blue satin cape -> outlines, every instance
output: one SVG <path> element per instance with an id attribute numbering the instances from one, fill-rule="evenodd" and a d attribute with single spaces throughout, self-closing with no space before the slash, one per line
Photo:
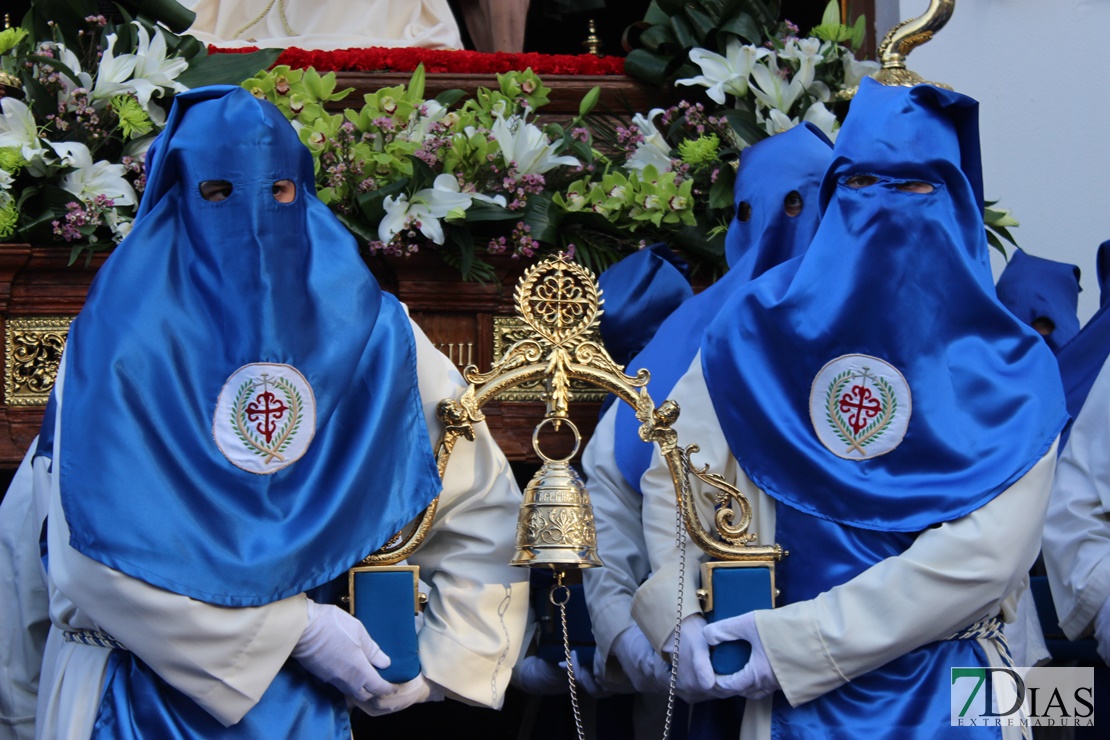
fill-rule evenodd
<path id="1" fill-rule="evenodd" d="M 1019 249 L 1014 252 L 995 285 L 999 301 L 1021 321 L 1031 326 L 1038 318 L 1047 318 L 1055 328 L 1043 338 L 1055 354 L 1079 333 L 1080 325 L 1077 313 L 1080 284 L 1080 271 L 1078 266 L 1034 256 Z"/>
<path id="2" fill-rule="evenodd" d="M 886 87 L 865 78 L 838 137 L 833 162 L 822 184 L 822 222 L 803 257 L 769 270 L 733 296 L 707 330 L 702 345 L 702 365 L 708 389 L 731 450 L 752 481 L 777 501 L 818 516 L 860 528 L 912 532 L 974 511 L 1016 481 L 1047 452 L 1067 418 L 1056 361 L 1038 333 L 1015 319 L 996 299 L 982 220 L 982 191 L 976 102 L 962 95 L 926 85 L 909 88 Z M 829 451 L 818 438 L 810 413 L 811 386 L 826 363 L 851 353 L 877 357 L 902 372 L 912 395 L 912 413 L 900 444 L 883 455 L 848 460 Z M 909 181 L 929 182 L 935 189 L 927 194 L 900 190 Z M 858 174 L 875 179 L 869 187 L 852 188 L 847 181 Z"/>
<path id="3" fill-rule="evenodd" d="M 264 740 L 302 738 L 344 740 L 351 737 L 350 718 L 345 699 L 339 691 L 310 674 L 294 660 L 288 661 L 272 682 L 258 703 L 235 725 L 226 728 L 184 694 L 165 683 L 145 664 L 130 653 L 116 649 L 109 657 L 100 707 L 90 740 L 220 740 L 225 738 L 239 740 Z"/>
<path id="4" fill-rule="evenodd" d="M 983 740 L 1002 736 L 999 727 L 950 727 L 950 667 L 989 666 L 988 658 L 982 647 L 974 640 L 946 640 L 926 644 L 809 702 L 791 708 L 781 692 L 775 694 L 772 717 L 772 737 L 776 740 L 813 740 L 872 737 L 905 740 L 932 740 L 936 738 Z M 780 590 L 779 603 L 783 605 L 811 599 L 835 585 L 848 581 L 885 558 L 897 556 L 912 544 L 916 534 L 856 528 L 811 515 L 785 505 L 776 507 L 776 541 L 791 554 L 776 566 L 776 585 Z"/>
<path id="5" fill-rule="evenodd" d="M 802 253 L 816 230 L 819 218 L 818 199 L 820 180 L 832 157 L 831 143 L 819 129 L 806 123 L 753 145 L 742 152 L 734 193 L 735 204 L 750 206 L 750 216 L 745 222 L 734 216 L 726 237 L 726 257 L 731 268 L 720 280 L 686 302 L 663 322 L 650 343 L 628 364 L 630 374 L 643 367 L 652 372 L 648 389 L 657 404 L 662 403 L 696 356 L 703 331 L 731 293 L 772 266 Z M 614 456 L 624 479 L 639 492 L 640 479 L 649 465 L 653 448 L 638 437 L 639 423 L 631 406 L 621 403 L 615 423 Z M 802 198 L 802 211 L 792 218 L 784 210 L 784 200 L 794 191 Z"/>
<path id="6" fill-rule="evenodd" d="M 414 337 L 402 306 L 380 289 L 360 258 L 354 239 L 315 195 L 312 158 L 280 111 L 238 87 L 200 88 L 177 96 L 166 127 L 148 154 L 148 185 L 132 231 L 95 278 L 86 305 L 69 334 L 59 457 L 61 494 L 74 548 L 101 563 L 156 586 L 214 604 L 230 606 L 263 605 L 328 582 L 381 545 L 433 499 L 440 487 L 417 387 Z M 239 368 L 250 363 L 284 363 L 297 368 L 310 385 L 315 399 L 316 433 L 301 459 L 272 474 L 256 474 L 232 465 L 214 443 L 214 409 L 225 382 Z M 228 199 L 215 203 L 200 197 L 200 182 L 225 179 L 234 187 Z M 295 201 L 278 203 L 270 190 L 281 178 L 295 181 Z"/>

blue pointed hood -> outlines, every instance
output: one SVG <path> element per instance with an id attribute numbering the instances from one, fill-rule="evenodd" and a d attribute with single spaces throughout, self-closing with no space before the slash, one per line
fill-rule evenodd
<path id="1" fill-rule="evenodd" d="M 162 588 L 213 603 L 240 606 L 267 603 L 329 581 L 382 544 L 438 494 L 439 484 L 416 384 L 414 339 L 404 311 L 393 297 L 383 294 L 360 258 L 355 241 L 315 194 L 312 158 L 280 111 L 239 87 L 218 86 L 177 95 L 165 129 L 148 154 L 148 185 L 132 231 L 99 272 L 69 335 L 59 429 L 61 493 L 74 547 L 95 560 Z M 233 189 L 217 203 L 200 197 L 200 182 L 225 180 Z M 288 204 L 274 199 L 274 182 L 293 180 L 297 197 Z"/>
<path id="2" fill-rule="evenodd" d="M 656 403 L 662 403 L 696 356 L 702 333 L 732 292 L 769 268 L 804 252 L 819 222 L 819 185 L 832 156 L 831 143 L 820 130 L 810 124 L 803 124 L 746 148 L 741 154 L 734 193 L 737 210 L 726 237 L 726 254 L 731 268 L 720 280 L 684 303 L 665 320 L 644 350 L 627 364 L 630 374 L 644 367 L 652 372 L 648 389 Z M 637 430 L 640 424 L 630 406 L 623 403 L 617 412 L 614 449 L 617 463 L 627 482 L 638 491 L 641 477 L 651 460 L 651 445 L 640 441 Z M 785 201 L 797 196 L 801 210 L 789 213 Z"/>
<path id="3" fill-rule="evenodd" d="M 1077 335 L 1060 349 L 1057 355 L 1067 401 L 1067 407 L 1072 419 L 1077 417 L 1084 404 L 1094 382 L 1110 354 L 1110 239 L 1100 244 L 1096 255 L 1097 277 L 1100 289 L 1100 307 L 1081 329 Z M 1061 448 L 1065 445 L 1070 426 L 1061 438 Z"/>
<path id="4" fill-rule="evenodd" d="M 1078 266 L 1034 256 L 1018 249 L 1011 256 L 996 285 L 998 298 L 1020 321 L 1032 326 L 1039 320 L 1047 320 L 1051 326 L 1051 332 L 1043 337 L 1055 354 L 1078 334 L 1080 325 L 1077 313 L 1080 289 L 1080 271 Z"/>
<path id="5" fill-rule="evenodd" d="M 976 101 L 926 84 L 910 88 L 886 87 L 865 78 L 838 137 L 832 163 L 822 185 L 823 220 L 803 257 L 773 268 L 737 292 L 706 332 L 702 350 L 703 369 L 714 406 L 734 455 L 751 480 L 779 502 L 833 521 L 875 530 L 916 531 L 977 509 L 1021 477 L 1050 447 L 1066 419 L 1057 363 L 1039 335 L 1013 317 L 996 299 L 982 217 L 983 204 Z"/>

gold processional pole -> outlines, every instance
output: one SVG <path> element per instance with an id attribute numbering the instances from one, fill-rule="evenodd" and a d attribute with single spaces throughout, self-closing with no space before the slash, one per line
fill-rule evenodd
<path id="1" fill-rule="evenodd" d="M 580 736 L 581 732 L 566 622 L 567 590 L 562 581 L 567 570 L 603 566 L 597 551 L 595 523 L 587 489 L 569 462 L 579 448 L 580 436 L 567 414 L 573 398 L 572 380 L 607 390 L 634 408 L 643 440 L 656 443 L 668 464 L 675 490 L 678 515 L 695 543 L 719 562 L 713 565 L 762 566 L 768 569 L 785 554 L 778 545 L 754 545 L 755 535 L 746 531 L 751 522 L 751 506 L 742 493 L 718 475 L 691 466 L 690 456 L 698 450 L 697 444 L 682 448 L 672 427 L 679 414 L 679 404 L 668 400 L 657 408 L 646 388 L 650 375 L 645 369 L 630 377 L 611 358 L 596 334 L 603 301 L 594 274 L 560 255 L 532 266 L 521 278 L 515 292 L 516 313 L 530 330 L 530 336 L 515 343 L 485 374 L 472 365 L 463 372 L 469 385 L 459 397 L 440 401 L 437 411 L 445 429 L 436 456 L 442 477 L 452 450 L 460 439 L 474 440 L 474 425 L 484 420 L 481 407 L 501 394 L 522 384 L 543 382 L 546 413 L 533 432 L 533 445 L 544 464 L 525 488 L 517 528 L 513 565 L 552 569 L 558 583 L 550 598 L 560 610 L 573 709 Z M 434 501 L 419 519 L 353 570 L 352 574 L 391 569 L 417 549 L 430 527 L 437 507 Z M 689 472 L 718 490 L 714 525 L 708 528 L 700 522 L 690 491 Z M 563 459 L 552 459 L 543 453 L 538 442 L 539 431 L 549 424 L 557 431 L 565 425 L 575 437 L 574 451 Z M 675 658 L 672 668 L 672 689 L 668 704 L 668 726 L 673 697 Z M 352 609 L 356 600 L 352 582 Z"/>
<path id="2" fill-rule="evenodd" d="M 454 446 L 462 439 L 475 440 L 474 425 L 483 421 L 482 407 L 501 394 L 525 383 L 544 383 L 545 416 L 534 428 L 533 445 L 544 464 L 524 490 L 512 564 L 555 571 L 557 586 L 550 599 L 560 609 L 571 698 L 579 737 L 584 736 L 577 703 L 566 619 L 567 590 L 562 581 L 567 570 L 602 566 L 588 491 L 569 463 L 579 448 L 580 434 L 567 415 L 573 397 L 572 380 L 607 390 L 634 408 L 642 440 L 656 444 L 667 462 L 676 495 L 676 517 L 695 544 L 713 559 L 702 565 L 702 582 L 698 594 L 708 621 L 774 605 L 774 564 L 787 555 L 778 544 L 756 545 L 757 534 L 748 532 L 753 512 L 745 495 L 719 475 L 692 465 L 690 457 L 700 449 L 695 443 L 682 448 L 672 427 L 679 415 L 679 405 L 670 399 L 656 407 L 646 388 L 651 375 L 644 368 L 631 377 L 608 354 L 596 333 L 603 302 L 594 274 L 560 255 L 532 266 L 522 277 L 515 291 L 516 312 L 532 333 L 515 344 L 483 374 L 472 364 L 463 373 L 469 385 L 460 397 L 441 401 L 436 411 L 445 428 L 437 450 L 437 467 L 442 478 Z M 418 568 L 398 564 L 418 549 L 433 522 L 438 499 L 404 530 L 350 572 L 351 612 L 370 622 L 358 609 L 376 610 L 383 602 L 381 585 L 394 575 L 402 575 L 401 586 L 387 593 L 411 595 L 418 614 L 426 597 L 418 592 Z M 953 14 L 956 0 L 932 0 L 924 15 L 898 24 L 888 32 L 878 51 L 883 66 L 874 79 L 886 85 L 911 86 L 926 81 L 904 65 L 911 50 L 931 39 Z M 556 431 L 565 424 L 576 438 L 573 451 L 563 459 L 551 459 L 539 449 L 538 434 L 549 423 Z M 733 673 L 745 663 L 749 645 L 737 643 L 717 646 L 712 659 L 717 673 Z M 713 526 L 704 526 L 696 510 L 690 484 L 691 474 L 715 490 Z M 680 636 L 683 588 L 680 575 L 670 689 L 664 738 L 668 734 L 672 713 Z M 360 601 L 356 594 L 356 582 L 363 577 L 381 577 Z M 411 614 L 406 611 L 411 653 L 420 672 Z M 679 537 L 680 559 L 685 560 L 685 538 Z M 399 683 L 415 675 L 386 678 Z M 844 91 L 849 99 L 856 91 Z"/>
<path id="3" fill-rule="evenodd" d="M 918 84 L 928 84 L 945 89 L 953 89 L 946 84 L 929 81 L 906 67 L 906 59 L 912 50 L 932 39 L 938 31 L 946 25 L 954 12 L 956 0 L 930 0 L 929 6 L 921 16 L 900 22 L 890 29 L 877 49 L 877 55 L 881 64 L 881 69 L 872 76 L 883 85 L 911 87 Z M 839 99 L 852 99 L 858 88 L 853 86 L 838 93 Z"/>

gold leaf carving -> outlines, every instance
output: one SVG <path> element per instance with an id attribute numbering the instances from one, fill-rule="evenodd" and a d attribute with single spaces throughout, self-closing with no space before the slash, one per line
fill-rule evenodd
<path id="1" fill-rule="evenodd" d="M 45 405 L 56 380 L 62 354 L 65 346 L 72 317 L 26 317 L 7 319 L 5 334 L 5 402 L 9 407 Z"/>

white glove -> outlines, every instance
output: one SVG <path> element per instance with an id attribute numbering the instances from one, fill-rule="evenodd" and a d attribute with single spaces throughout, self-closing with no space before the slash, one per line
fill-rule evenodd
<path id="1" fill-rule="evenodd" d="M 735 673 L 717 678 L 716 685 L 731 695 L 739 695 L 751 699 L 762 699 L 782 688 L 769 662 L 757 629 L 754 611 L 726 619 L 706 626 L 704 636 L 708 644 L 715 645 L 737 639 L 748 641 L 752 647 L 751 656 L 747 664 L 740 670 Z"/>
<path id="2" fill-rule="evenodd" d="M 1097 643 L 1097 652 L 1104 662 L 1110 665 L 1110 597 L 1108 597 L 1096 615 L 1094 622 L 1094 632 Z"/>
<path id="3" fill-rule="evenodd" d="M 690 704 L 713 698 L 720 698 L 728 695 L 716 687 L 716 675 L 710 662 L 709 647 L 702 631 L 707 627 L 703 614 L 697 613 L 683 618 L 681 626 L 681 641 L 679 645 L 678 667 L 676 681 L 676 694 Z M 667 641 L 672 653 L 676 635 L 672 632 Z"/>
<path id="4" fill-rule="evenodd" d="M 415 678 L 403 684 L 390 684 L 395 690 L 391 693 L 372 697 L 367 701 L 358 701 L 355 705 L 371 716 L 380 716 L 397 712 L 419 703 L 442 701 L 445 697 L 444 689 L 437 684 L 425 678 L 422 673 Z"/>
<path id="5" fill-rule="evenodd" d="M 571 652 L 574 676 L 576 681 L 586 693 L 595 698 L 603 698 L 611 695 L 616 692 L 603 680 L 599 679 L 592 666 L 588 668 L 582 664 L 576 651 Z M 559 664 L 565 669 L 565 661 Z"/>
<path id="6" fill-rule="evenodd" d="M 301 665 L 318 678 L 334 686 L 357 702 L 365 702 L 378 695 L 392 693 L 397 687 L 381 677 L 376 669 L 389 667 L 391 660 L 370 637 L 362 623 L 339 607 L 321 604 L 307 598 L 308 623 L 291 654 Z"/>
<path id="7" fill-rule="evenodd" d="M 611 649 L 620 663 L 621 667 L 637 693 L 668 693 L 670 683 L 670 667 L 655 651 L 649 641 L 638 626 L 632 625 L 621 632 L 612 644 Z"/>
<path id="8" fill-rule="evenodd" d="M 519 689 L 528 694 L 540 696 L 565 694 L 569 692 L 568 680 L 565 670 L 535 655 L 531 655 L 522 659 L 513 671 L 512 681 Z"/>

